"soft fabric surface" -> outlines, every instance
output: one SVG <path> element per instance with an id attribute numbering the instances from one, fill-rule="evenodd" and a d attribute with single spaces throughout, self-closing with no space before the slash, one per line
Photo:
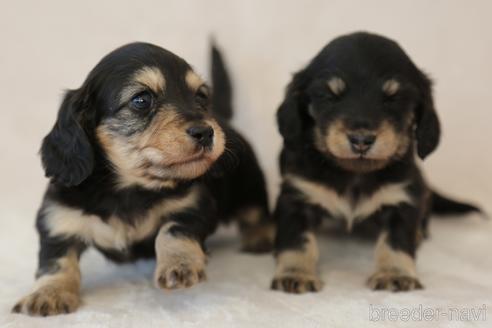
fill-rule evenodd
<path id="1" fill-rule="evenodd" d="M 435 99 L 444 132 L 440 147 L 423 165 L 429 182 L 450 195 L 481 204 L 491 213 L 492 176 L 490 87 L 492 83 L 492 45 L 490 41 L 492 2 L 487 0 L 465 2 L 461 0 L 369 1 L 286 0 L 132 1 L 111 0 L 105 1 L 16 1 L 1 1 L 0 38 L 2 46 L 0 53 L 0 214 L 0 327 L 268 327 L 347 327 L 394 326 L 395 322 L 374 322 L 381 308 L 433 310 L 439 308 L 446 313 L 449 308 L 478 311 L 485 303 L 488 321 L 450 321 L 447 314 L 428 322 L 418 315 L 406 323 L 403 316 L 396 323 L 409 327 L 492 327 L 492 223 L 474 216 L 456 220 L 432 220 L 432 236 L 419 250 L 417 266 L 426 290 L 399 294 L 369 291 L 363 284 L 373 268 L 371 243 L 326 233 L 320 237 L 321 261 L 320 269 L 326 287 L 318 294 L 290 295 L 268 290 L 275 264 L 271 255 L 253 256 L 239 253 L 234 227 L 223 230 L 209 241 L 211 255 L 208 267 L 208 281 L 189 290 L 165 293 L 152 287 L 153 262 L 141 262 L 134 265 L 115 266 L 93 251 L 84 254 L 81 264 L 83 279 L 83 306 L 74 314 L 43 319 L 9 314 L 10 307 L 32 288 L 38 240 L 33 227 L 34 217 L 46 184 L 37 153 L 42 138 L 53 125 L 63 88 L 78 88 L 92 67 L 109 51 L 122 44 L 137 40 L 156 43 L 184 57 L 207 78 L 209 37 L 212 32 L 223 50 L 232 75 L 235 109 L 234 125 L 252 141 L 268 179 L 272 204 L 278 190 L 279 180 L 277 157 L 281 142 L 275 123 L 274 114 L 292 73 L 302 67 L 334 36 L 358 30 L 374 31 L 396 39 L 416 62 L 435 79 Z"/>
<path id="2" fill-rule="evenodd" d="M 154 267 L 154 261 L 144 261 L 134 264 L 118 266 L 107 261 L 94 251 L 85 254 L 81 262 L 83 281 L 82 293 L 84 305 L 74 314 L 45 318 L 33 318 L 8 312 L 15 301 L 30 289 L 35 268 L 35 236 L 28 221 L 9 225 L 1 230 L 2 268 L 0 276 L 0 327 L 216 327 L 363 327 L 381 324 L 391 327 L 396 323 L 386 316 L 386 321 L 371 321 L 382 317 L 377 311 L 383 308 L 393 308 L 401 311 L 424 308 L 440 309 L 446 313 L 451 307 L 465 311 L 473 307 L 477 311 L 486 306 L 486 320 L 471 321 L 475 326 L 490 327 L 492 300 L 492 263 L 490 255 L 492 224 L 477 217 L 470 217 L 460 220 L 434 220 L 432 226 L 432 238 L 423 244 L 419 254 L 418 265 L 421 278 L 427 289 L 409 293 L 372 292 L 363 285 L 373 267 L 372 258 L 372 244 L 368 241 L 336 236 L 325 232 L 320 235 L 321 262 L 320 269 L 326 287 L 318 294 L 292 295 L 270 291 L 269 285 L 274 267 L 273 259 L 269 255 L 255 256 L 239 253 L 234 229 L 224 229 L 209 242 L 211 254 L 208 266 L 208 281 L 188 290 L 164 292 L 153 287 L 151 280 Z M 410 327 L 459 327 L 467 323 L 463 318 L 451 320 L 445 315 L 432 316 L 432 321 L 425 321 L 417 312 L 413 321 L 397 321 Z"/>

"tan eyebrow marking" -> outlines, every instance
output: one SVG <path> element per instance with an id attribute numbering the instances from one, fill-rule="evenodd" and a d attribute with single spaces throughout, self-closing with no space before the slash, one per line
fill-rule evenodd
<path id="1" fill-rule="evenodd" d="M 344 81 L 339 77 L 331 77 L 327 82 L 327 84 L 332 93 L 338 96 L 342 94 L 346 87 L 346 85 Z"/>
<path id="2" fill-rule="evenodd" d="M 197 90 L 200 86 L 204 84 L 204 82 L 196 73 L 191 70 L 188 70 L 185 76 L 185 80 L 188 86 L 191 90 Z"/>
<path id="3" fill-rule="evenodd" d="M 160 69 L 153 67 L 147 66 L 137 71 L 133 76 L 133 80 L 139 83 L 147 86 L 157 93 L 159 92 L 163 92 L 166 86 L 166 81 Z"/>
<path id="4" fill-rule="evenodd" d="M 400 88 L 400 83 L 395 79 L 389 79 L 383 83 L 382 89 L 385 94 L 389 96 L 392 96 L 396 94 Z"/>
<path id="5" fill-rule="evenodd" d="M 129 101 L 132 96 L 139 92 L 143 91 L 142 85 L 147 87 L 151 89 L 154 93 L 161 93 L 165 91 L 166 85 L 166 81 L 162 72 L 156 67 L 147 66 L 135 72 L 128 83 L 128 85 L 124 87 L 119 96 L 120 102 L 123 103 Z"/>

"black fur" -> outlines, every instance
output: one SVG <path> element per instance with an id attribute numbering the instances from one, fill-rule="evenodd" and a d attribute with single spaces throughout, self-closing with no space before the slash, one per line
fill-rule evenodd
<path id="1" fill-rule="evenodd" d="M 44 138 L 40 152 L 46 176 L 63 185 L 70 186 L 78 185 L 90 175 L 94 167 L 94 155 L 91 143 L 83 127 L 85 118 L 84 117 L 84 109 L 88 106 L 85 102 L 85 95 L 83 90 L 75 90 L 67 92 L 58 113 L 58 118 L 51 132 Z"/>
<path id="2" fill-rule="evenodd" d="M 212 83 L 214 90 L 214 96 L 212 100 L 212 108 L 216 114 L 226 120 L 230 120 L 233 114 L 232 105 L 232 88 L 231 84 L 222 55 L 216 45 L 212 43 L 212 51 L 211 55 L 212 67 Z"/>
<path id="3" fill-rule="evenodd" d="M 423 73 L 421 73 L 420 82 L 418 86 L 420 93 L 420 100 L 417 106 L 416 115 L 416 129 L 417 151 L 420 158 L 424 159 L 435 150 L 438 145 L 440 137 L 440 124 L 434 107 L 432 95 L 431 82 Z"/>
<path id="4" fill-rule="evenodd" d="M 447 214 L 451 212 L 464 213 L 477 210 L 473 205 L 452 203 L 433 194 L 423 179 L 416 163 L 416 155 L 423 159 L 435 150 L 439 142 L 440 126 L 433 102 L 430 79 L 417 68 L 396 42 L 383 37 L 367 33 L 355 33 L 337 38 L 324 47 L 306 67 L 294 75 L 286 90 L 285 97 L 277 112 L 278 127 L 284 142 L 280 157 L 280 167 L 283 177 L 294 175 L 335 191 L 341 197 L 346 197 L 354 207 L 361 198 L 368 198 L 386 185 L 408 181 L 405 191 L 414 203 L 400 203 L 389 206 L 382 206 L 363 221 L 373 223 L 388 233 L 388 242 L 393 249 L 400 250 L 415 258 L 419 233 L 424 233 L 431 210 Z M 322 150 L 317 146 L 316 131 L 321 131 L 337 120 L 343 120 L 349 129 L 371 131 L 384 121 L 388 121 L 401 138 L 410 140 L 410 145 L 399 154 L 388 158 L 382 166 L 372 169 L 362 170 L 365 159 L 353 159 L 361 165 L 353 169 L 341 164 L 338 158 L 330 152 Z M 303 236 L 304 232 L 316 230 L 324 217 L 336 218 L 336 213 L 331 213 L 319 206 L 306 202 L 305 196 L 285 178 L 278 198 L 274 215 L 277 222 L 277 232 L 275 245 L 276 255 L 288 250 L 303 250 L 306 241 Z M 393 77 L 399 81 L 399 88 L 396 95 L 386 96 L 381 87 L 385 81 Z M 334 76 L 340 77 L 345 83 L 340 95 L 328 89 L 327 81 Z M 281 282 L 274 280 L 273 286 L 280 288 Z"/>
<path id="5" fill-rule="evenodd" d="M 91 244 L 75 235 L 51 236 L 46 223 L 47 209 L 53 203 L 75 210 L 80 210 L 83 214 L 97 216 L 103 223 L 114 217 L 130 226 L 137 226 L 153 206 L 166 200 L 178 200 L 186 195 L 192 188 L 199 187 L 200 194 L 192 208 L 182 210 L 162 219 L 162 223 L 175 222 L 169 233 L 198 241 L 204 247 L 205 240 L 216 228 L 219 222 L 228 220 L 248 207 L 257 207 L 261 212 L 260 223 L 269 222 L 269 212 L 264 178 L 252 149 L 244 138 L 229 126 L 227 121 L 232 115 L 230 82 L 218 49 L 212 48 L 212 67 L 214 86 L 218 93 L 213 99 L 216 109 L 211 111 L 201 95 L 198 106 L 185 83 L 185 75 L 191 68 L 184 60 L 159 47 L 144 43 L 134 43 L 122 47 L 109 54 L 91 71 L 83 85 L 78 89 L 67 92 L 58 113 L 57 121 L 49 134 L 44 138 L 40 152 L 45 172 L 50 181 L 37 217 L 37 229 L 40 237 L 39 267 L 37 276 L 54 273 L 58 268 L 55 261 L 73 249 L 79 255 Z M 137 184 L 118 188 L 119 173 L 96 137 L 96 130 L 104 121 L 117 115 L 120 109 L 118 94 L 135 71 L 147 66 L 159 67 L 166 77 L 166 93 L 165 98 L 155 94 L 155 101 L 169 102 L 175 106 L 183 118 L 194 122 L 204 118 L 204 105 L 209 113 L 217 113 L 216 119 L 224 132 L 227 149 L 204 175 L 188 179 L 176 178 L 174 187 L 152 188 Z M 127 245 L 124 249 L 106 248 L 97 244 L 93 245 L 109 258 L 117 262 L 123 262 L 156 256 L 154 242 L 158 228 L 143 239 Z M 132 125 L 111 127 L 122 135 L 127 136 L 147 129 L 154 116 L 142 114 Z"/>
<path id="6" fill-rule="evenodd" d="M 481 209 L 474 205 L 462 202 L 457 201 L 450 199 L 435 191 L 433 191 L 432 196 L 432 213 L 440 215 L 457 215 L 475 212 L 483 214 Z"/>

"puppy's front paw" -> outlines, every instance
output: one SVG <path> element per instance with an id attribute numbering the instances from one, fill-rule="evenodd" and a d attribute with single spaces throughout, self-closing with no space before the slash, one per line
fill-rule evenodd
<path id="1" fill-rule="evenodd" d="M 376 290 L 387 290 L 395 292 L 416 290 L 425 288 L 423 286 L 417 278 L 403 274 L 403 273 L 393 270 L 386 271 L 380 271 L 375 273 L 368 279 L 367 284 L 371 289 Z"/>
<path id="2" fill-rule="evenodd" d="M 292 271 L 294 272 L 286 272 L 276 276 L 273 280 L 271 285 L 271 289 L 276 290 L 280 290 L 289 293 L 295 293 L 316 292 L 322 289 L 323 283 L 315 274 L 311 274 Z"/>
<path id="3" fill-rule="evenodd" d="M 187 288 L 192 286 L 206 279 L 204 267 L 187 263 L 176 263 L 169 266 L 161 266 L 156 269 L 155 274 L 154 280 L 157 287 L 163 289 L 172 289 Z"/>
<path id="4" fill-rule="evenodd" d="M 46 286 L 41 288 L 20 300 L 12 309 L 12 313 L 22 313 L 34 316 L 48 316 L 60 314 L 65 314 L 73 312 L 77 309 L 80 303 L 79 295 L 75 293 L 61 289 L 61 288 L 50 286 Z"/>

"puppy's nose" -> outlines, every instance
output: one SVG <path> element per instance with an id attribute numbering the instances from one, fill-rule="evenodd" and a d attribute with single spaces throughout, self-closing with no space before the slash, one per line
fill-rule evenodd
<path id="1" fill-rule="evenodd" d="M 352 151 L 359 154 L 365 154 L 371 147 L 374 143 L 376 139 L 376 136 L 372 134 L 362 133 L 354 133 L 348 135 L 348 138 L 351 145 Z"/>
<path id="2" fill-rule="evenodd" d="M 189 128 L 186 130 L 187 134 L 191 136 L 198 144 L 204 147 L 209 147 L 211 146 L 213 141 L 214 131 L 210 126 L 204 125 L 200 125 L 202 126 L 193 126 Z"/>

